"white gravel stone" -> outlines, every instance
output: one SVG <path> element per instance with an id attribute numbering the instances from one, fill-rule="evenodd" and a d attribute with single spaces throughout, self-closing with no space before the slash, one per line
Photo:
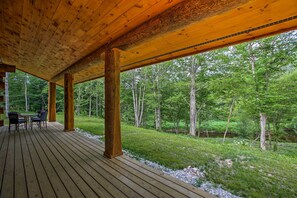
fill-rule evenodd
<path id="1" fill-rule="evenodd" d="M 203 190 L 217 197 L 222 198 L 241 198 L 237 196 L 223 189 L 222 189 L 220 185 L 213 185 L 211 182 L 205 181 L 205 178 L 206 172 L 201 169 L 198 167 L 193 167 L 189 166 L 183 169 L 179 170 L 173 170 L 171 169 L 154 162 L 135 156 L 129 152 L 124 150 L 124 154 L 141 162 L 153 168 L 163 172 L 174 177 Z M 102 138 L 105 136 L 98 135 L 94 135 L 88 132 L 78 128 L 76 128 L 75 131 L 91 139 L 93 139 L 98 140 L 98 141 L 103 143 Z M 221 161 L 221 163 L 231 168 L 232 166 L 232 160 L 228 159 L 224 161 Z M 203 182 L 199 185 L 201 186 L 197 186 L 197 180 L 200 180 L 203 179 Z"/>

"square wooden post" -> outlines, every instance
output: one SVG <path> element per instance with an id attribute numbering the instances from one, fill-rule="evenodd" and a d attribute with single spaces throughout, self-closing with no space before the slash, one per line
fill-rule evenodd
<path id="1" fill-rule="evenodd" d="M 0 72 L 0 127 L 4 126 L 4 109 L 3 107 L 5 103 L 4 104 L 5 88 L 5 83 L 3 78 L 5 77 L 5 72 Z M 1 64 L 0 66 L 1 68 Z"/>
<path id="2" fill-rule="evenodd" d="M 64 73 L 64 131 L 68 132 L 69 131 L 74 131 L 74 87 L 73 78 L 73 74 L 66 73 L 65 75 Z"/>
<path id="3" fill-rule="evenodd" d="M 56 120 L 56 83 L 50 82 L 49 83 L 48 100 L 48 118 L 49 122 L 55 122 Z"/>
<path id="4" fill-rule="evenodd" d="M 105 54 L 105 150 L 104 155 L 108 158 L 113 158 L 117 156 L 122 155 L 121 130 L 120 121 L 120 77 L 119 60 L 120 56 L 119 51 L 112 49 L 108 49 Z"/>

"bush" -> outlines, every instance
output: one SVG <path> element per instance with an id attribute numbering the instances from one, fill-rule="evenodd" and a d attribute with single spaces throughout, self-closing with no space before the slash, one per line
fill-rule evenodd
<path id="1" fill-rule="evenodd" d="M 227 122 L 225 121 L 219 121 L 211 120 L 209 121 L 203 122 L 201 125 L 201 130 L 204 131 L 219 132 L 224 133 L 226 129 Z M 228 132 L 230 132 L 237 133 L 237 132 L 236 128 L 237 124 L 236 122 L 231 122 L 229 123 Z"/>

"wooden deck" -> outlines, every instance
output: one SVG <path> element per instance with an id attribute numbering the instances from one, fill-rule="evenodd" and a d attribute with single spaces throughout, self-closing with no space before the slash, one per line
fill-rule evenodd
<path id="1" fill-rule="evenodd" d="M 46 128 L 40 129 L 36 127 L 32 130 L 24 130 L 21 126 L 19 132 L 12 130 L 9 134 L 8 127 L 0 127 L 0 198 L 19 197 L 60 197 L 64 198 L 71 197 L 144 197 L 211 197 L 210 195 L 194 187 L 153 169 L 137 161 L 126 156 L 117 157 L 111 160 L 103 157 L 103 145 L 95 141 L 73 132 L 68 133 L 63 131 L 63 126 L 58 123 L 52 123 Z"/>

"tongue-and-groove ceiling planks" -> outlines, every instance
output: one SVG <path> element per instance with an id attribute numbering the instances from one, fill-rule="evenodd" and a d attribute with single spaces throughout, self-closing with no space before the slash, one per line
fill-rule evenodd
<path id="1" fill-rule="evenodd" d="M 296 29 L 297 25 L 297 0 L 291 0 L 163 0 L 70 0 L 66 1 L 62 0 L 1 0 L 0 5 L 1 18 L 0 29 L 0 56 L 2 63 L 14 65 L 21 70 L 47 80 L 57 81 L 58 85 L 63 85 L 63 72 L 72 72 L 76 83 L 104 76 L 104 50 L 108 47 L 118 48 L 121 52 L 120 65 L 122 71 L 155 63 L 174 58 L 197 53 L 273 34 Z"/>

